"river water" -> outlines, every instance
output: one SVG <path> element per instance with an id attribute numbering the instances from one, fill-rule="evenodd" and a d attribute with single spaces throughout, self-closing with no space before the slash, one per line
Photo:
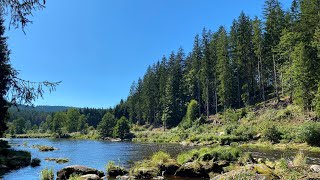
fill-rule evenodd
<path id="1" fill-rule="evenodd" d="M 41 165 L 38 167 L 27 167 L 7 173 L 2 178 L 6 180 L 35 180 L 39 179 L 41 170 L 48 168 L 52 168 L 55 174 L 59 170 L 68 165 L 82 165 L 98 169 L 104 171 L 108 161 L 114 161 L 118 164 L 120 164 L 127 168 L 135 162 L 150 157 L 155 152 L 161 150 L 170 154 L 174 158 L 180 153 L 195 148 L 195 147 L 182 146 L 178 144 L 161 144 L 143 143 L 121 142 L 110 142 L 104 141 L 82 140 L 57 139 L 4 139 L 8 141 L 12 148 L 20 150 L 25 150 L 31 152 L 33 158 L 37 158 L 41 159 Z M 255 158 L 267 158 L 271 160 L 282 158 L 291 158 L 298 152 L 294 151 L 276 151 L 261 149 L 246 149 L 244 150 L 252 153 Z M 39 145 L 52 146 L 59 149 L 51 152 L 40 152 L 36 149 L 31 147 L 33 145 Z M 307 153 L 309 164 L 320 164 L 320 153 Z M 54 162 L 48 162 L 44 160 L 46 158 L 68 158 L 70 161 L 64 164 L 58 164 Z M 172 177 L 166 177 L 167 180 L 181 180 L 184 178 Z M 194 179 L 188 178 L 188 180 L 198 180 Z"/>
<path id="2" fill-rule="evenodd" d="M 135 162 L 150 157 L 155 152 L 161 150 L 169 153 L 172 157 L 176 157 L 181 152 L 191 149 L 191 147 L 182 146 L 178 144 L 155 144 L 124 142 L 110 142 L 104 141 L 82 140 L 56 139 L 6 139 L 13 148 L 19 150 L 25 150 L 31 152 L 32 158 L 37 158 L 41 159 L 41 165 L 38 167 L 28 167 L 13 171 L 4 175 L 2 178 L 6 180 L 35 180 L 39 179 L 41 170 L 48 168 L 52 168 L 55 174 L 59 170 L 68 165 L 83 165 L 105 171 L 108 161 L 113 161 L 126 167 L 130 167 Z M 32 145 L 39 145 L 52 146 L 59 149 L 51 152 L 41 152 L 34 148 L 32 148 Z M 44 160 L 46 158 L 68 158 L 70 161 L 64 164 L 58 164 L 54 162 L 48 162 Z M 23 146 L 23 144 L 27 144 L 27 146 Z"/>

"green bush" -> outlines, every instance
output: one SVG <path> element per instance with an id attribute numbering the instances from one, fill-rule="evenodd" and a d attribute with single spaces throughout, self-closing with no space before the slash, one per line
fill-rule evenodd
<path id="1" fill-rule="evenodd" d="M 184 153 L 178 155 L 177 159 L 177 163 L 182 164 L 196 160 L 205 161 L 211 161 L 209 160 L 218 161 L 224 161 L 222 160 L 230 161 L 234 161 L 238 160 L 238 159 L 242 153 L 240 149 L 235 147 L 229 147 L 217 146 L 219 147 L 209 148 L 202 148 L 198 150 L 192 150 L 188 152 Z"/>
<path id="2" fill-rule="evenodd" d="M 305 155 L 301 152 L 300 152 L 294 157 L 293 161 L 293 165 L 296 166 L 302 167 L 306 165 L 306 160 L 307 160 Z"/>
<path id="3" fill-rule="evenodd" d="M 307 143 L 312 146 L 320 146 L 320 124 L 316 122 L 307 122 L 302 125 L 300 131 L 300 137 L 302 141 Z"/>
<path id="4" fill-rule="evenodd" d="M 120 118 L 117 122 L 115 128 L 114 126 L 113 136 L 116 137 L 120 138 L 121 139 L 125 139 L 125 137 L 129 134 L 130 128 L 129 121 L 124 116 Z"/>
<path id="5" fill-rule="evenodd" d="M 52 169 L 49 169 L 47 168 L 41 171 L 41 180 L 54 180 L 54 174 Z"/>
<path id="6" fill-rule="evenodd" d="M 171 158 L 169 154 L 165 153 L 166 152 L 159 151 L 152 155 L 151 160 L 154 164 L 162 164 L 168 162 L 170 159 Z"/>
<path id="7" fill-rule="evenodd" d="M 281 135 L 282 135 L 274 125 L 267 125 L 267 126 L 264 131 L 263 134 L 265 139 L 273 143 L 279 143 L 281 139 Z"/>
<path id="8" fill-rule="evenodd" d="M 181 128 L 186 129 L 190 128 L 195 122 L 199 116 L 198 111 L 198 104 L 196 100 L 191 100 L 189 104 L 188 105 L 186 115 L 183 119 L 183 120 L 179 125 Z"/>
<path id="9" fill-rule="evenodd" d="M 199 154 L 197 150 L 192 150 L 187 152 L 186 152 L 178 155 L 177 160 L 178 163 L 180 164 L 184 164 L 188 162 L 190 162 L 198 158 L 199 156 Z"/>
<path id="10" fill-rule="evenodd" d="M 118 167 L 115 163 L 114 161 L 108 161 L 108 163 L 106 167 L 106 171 L 108 172 L 109 170 L 116 169 Z"/>
<path id="11" fill-rule="evenodd" d="M 238 125 L 237 129 L 234 130 L 233 134 L 237 136 L 241 136 L 249 140 L 250 138 L 251 140 L 256 133 L 254 127 L 246 125 L 243 125 L 243 124 L 239 126 Z"/>

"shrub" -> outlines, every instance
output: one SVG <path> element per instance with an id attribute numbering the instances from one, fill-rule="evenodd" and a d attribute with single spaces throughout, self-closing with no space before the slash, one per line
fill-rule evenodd
<path id="1" fill-rule="evenodd" d="M 37 158 L 33 158 L 35 159 L 32 159 L 30 165 L 33 167 L 40 166 L 41 160 Z"/>
<path id="2" fill-rule="evenodd" d="M 300 152 L 294 157 L 293 161 L 293 165 L 295 166 L 299 166 L 302 167 L 306 165 L 306 159 L 305 155 L 301 152 Z"/>
<path id="3" fill-rule="evenodd" d="M 264 138 L 269 141 L 273 143 L 279 143 L 279 142 L 281 139 L 281 135 L 282 135 L 274 125 L 269 125 L 265 128 L 264 133 Z"/>
<path id="4" fill-rule="evenodd" d="M 196 100 L 191 100 L 189 104 L 188 105 L 186 115 L 183 119 L 184 120 L 180 123 L 180 127 L 184 129 L 187 129 L 191 127 L 197 119 L 199 117 L 198 112 L 198 104 Z"/>
<path id="5" fill-rule="evenodd" d="M 114 169 L 118 167 L 115 163 L 114 161 L 109 161 L 106 167 L 106 171 L 108 172 L 110 170 Z"/>
<path id="6" fill-rule="evenodd" d="M 41 180 L 54 180 L 54 174 L 52 169 L 49 169 L 47 168 L 41 171 Z"/>
<path id="7" fill-rule="evenodd" d="M 230 161 L 234 161 L 238 160 L 238 159 L 242 153 L 240 149 L 239 148 L 231 147 L 227 147 L 217 146 L 219 147 L 209 148 L 202 148 L 198 150 L 194 150 L 178 155 L 177 159 L 177 163 L 182 164 L 193 161 L 197 159 L 203 161 L 207 161 L 211 160 L 216 161 L 224 161 L 222 160 Z"/>
<path id="8" fill-rule="evenodd" d="M 190 162 L 198 158 L 199 156 L 199 154 L 197 150 L 192 150 L 187 152 L 186 152 L 178 155 L 177 160 L 177 161 L 179 164 L 183 164 L 189 162 Z"/>
<path id="9" fill-rule="evenodd" d="M 170 155 L 164 152 L 160 151 L 154 154 L 153 155 L 151 159 L 151 161 L 155 164 L 162 164 L 168 162 L 170 158 Z"/>
<path id="10" fill-rule="evenodd" d="M 320 146 L 320 125 L 319 123 L 311 122 L 306 122 L 308 123 L 304 123 L 301 127 L 300 133 L 300 137 L 302 141 L 307 143 L 312 146 Z"/>
<path id="11" fill-rule="evenodd" d="M 241 136 L 245 138 L 246 139 L 252 139 L 253 137 L 256 133 L 253 127 L 252 126 L 244 125 L 240 125 L 234 132 L 233 134 L 237 136 Z"/>

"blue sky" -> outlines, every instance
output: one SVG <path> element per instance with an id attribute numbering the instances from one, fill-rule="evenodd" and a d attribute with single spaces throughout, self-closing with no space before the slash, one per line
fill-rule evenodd
<path id="1" fill-rule="evenodd" d="M 22 78 L 34 81 L 48 80 L 53 81 L 62 81 L 61 85 L 57 87 L 57 91 L 50 94 L 46 94 L 43 99 L 36 100 L 35 105 L 59 105 L 79 107 L 89 107 L 104 108 L 116 105 L 121 99 L 127 97 L 131 83 L 143 75 L 147 67 L 172 51 L 178 49 L 181 45 L 187 53 L 191 50 L 194 36 L 202 31 L 203 27 L 216 31 L 221 24 L 229 28 L 233 19 L 237 18 L 242 10 L 252 17 L 257 14 L 261 18 L 263 4 L 263 0 L 93 0 L 87 1 L 81 0 L 48 0 L 44 10 L 34 13 L 33 22 L 25 29 L 26 35 L 19 29 L 12 29 L 7 32 L 9 47 L 12 51 L 11 60 L 14 67 L 19 70 Z M 289 7 L 291 0 L 281 0 L 285 9 Z"/>

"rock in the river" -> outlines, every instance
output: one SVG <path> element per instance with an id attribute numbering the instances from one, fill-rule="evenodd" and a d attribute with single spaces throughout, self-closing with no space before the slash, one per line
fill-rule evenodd
<path id="1" fill-rule="evenodd" d="M 311 165 L 310 168 L 311 171 L 318 173 L 320 173 L 320 165 Z"/>
<path id="2" fill-rule="evenodd" d="M 175 176 L 186 177 L 201 177 L 208 178 L 209 176 L 207 172 L 203 169 L 201 164 L 198 162 L 189 162 L 183 165 L 176 171 Z"/>
<path id="3" fill-rule="evenodd" d="M 84 180 L 100 180 L 101 179 L 98 175 L 94 174 L 87 174 L 80 177 L 80 178 Z"/>
<path id="4" fill-rule="evenodd" d="M 216 177 L 211 178 L 211 180 L 215 180 L 234 179 L 240 179 L 244 177 L 249 180 L 263 180 L 276 179 L 280 179 L 275 175 L 273 174 L 272 170 L 265 165 L 261 164 L 251 164 L 237 170 L 233 170 L 229 172 L 220 175 L 214 176 Z"/>
<path id="5" fill-rule="evenodd" d="M 69 179 L 69 178 L 72 174 L 81 175 L 94 174 L 100 177 L 103 177 L 104 175 L 105 174 L 101 171 L 91 168 L 83 166 L 78 165 L 74 165 L 72 166 L 68 166 L 62 169 L 57 172 L 57 180 L 65 180 Z"/>
<path id="6" fill-rule="evenodd" d="M 164 172 L 165 175 L 174 175 L 175 173 L 180 167 L 177 163 L 173 162 L 169 162 L 171 163 L 166 163 L 161 165 L 160 167 L 160 171 L 163 172 Z"/>
<path id="7" fill-rule="evenodd" d="M 128 174 L 128 171 L 123 168 L 116 166 L 115 167 L 109 168 L 107 172 L 109 176 L 114 177 L 118 176 L 122 176 Z"/>
<path id="8" fill-rule="evenodd" d="M 159 176 L 159 169 L 155 167 L 143 167 L 135 169 L 132 171 L 132 175 L 137 179 L 152 179 L 152 178 L 157 176 L 158 174 Z"/>
<path id="9" fill-rule="evenodd" d="M 119 180 L 132 180 L 136 178 L 133 176 L 129 176 L 125 175 L 123 176 L 117 176 L 116 179 Z"/>

